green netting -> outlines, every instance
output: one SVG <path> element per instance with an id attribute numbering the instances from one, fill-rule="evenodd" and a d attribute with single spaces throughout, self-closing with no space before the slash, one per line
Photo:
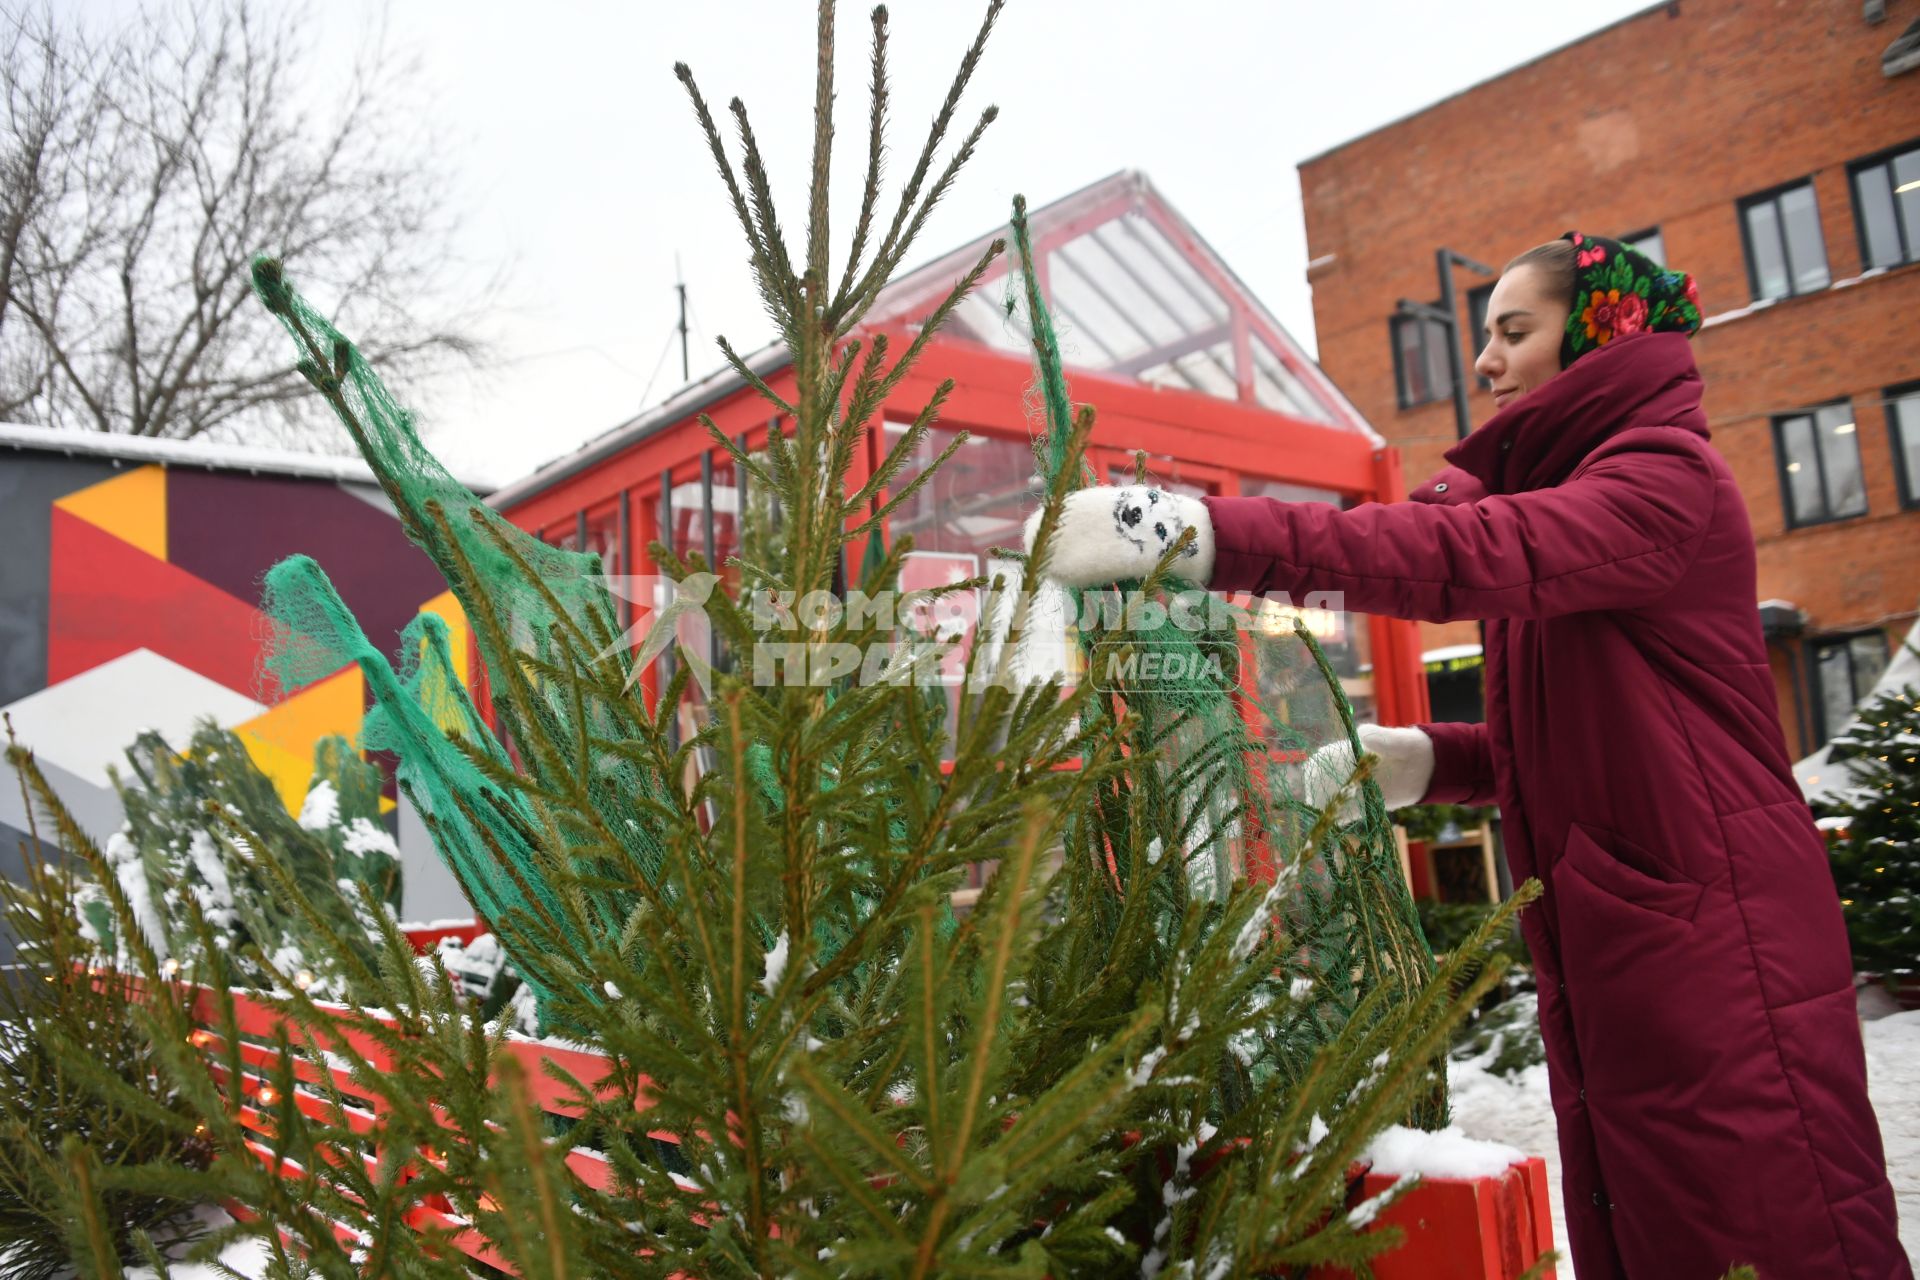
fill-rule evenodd
<path id="1" fill-rule="evenodd" d="M 570 641 L 621 662 L 615 606 L 602 581 L 599 557 L 549 547 L 500 518 L 448 473 L 419 439 L 411 419 L 347 340 L 283 283 L 277 265 L 264 260 L 255 267 L 256 291 L 305 352 L 300 368 L 329 397 L 410 535 L 439 568 L 471 621 L 482 661 L 496 680 L 511 675 L 494 707 L 507 743 L 580 743 L 579 759 L 540 762 L 573 778 L 591 807 L 591 832 L 563 830 L 563 809 L 546 807 L 510 780 L 525 764 L 487 728 L 459 676 L 443 620 L 425 613 L 409 625 L 395 660 L 375 648 L 315 562 L 299 555 L 277 565 L 267 576 L 264 608 L 277 627 L 265 659 L 266 674 L 292 690 L 352 663 L 363 671 L 372 699 L 362 745 L 396 754 L 398 783 L 431 829 L 437 847 L 481 917 L 497 926 L 518 913 L 552 923 L 566 920 L 598 937 L 616 937 L 633 903 L 631 892 L 565 897 L 560 887 L 614 861 L 657 872 L 661 843 L 646 819 L 646 800 L 663 795 L 664 772 L 585 744 L 617 735 L 606 703 L 579 701 L 572 686 L 553 678 L 552 659 Z M 515 954 L 516 965 L 543 999 L 553 983 L 538 954 Z M 537 723 L 541 733 L 513 732 Z"/>
<path id="2" fill-rule="evenodd" d="M 736 784 L 758 804 L 753 820 L 792 834 L 796 800 L 781 776 L 814 778 L 798 812 L 836 811 L 842 773 L 863 766 L 868 848 L 899 853 L 943 789 L 915 754 L 953 743 L 956 767 L 977 768 L 983 745 L 1034 720 L 1029 691 L 1008 695 L 1002 671 L 982 681 L 976 645 L 957 721 L 947 725 L 945 696 L 928 688 L 903 701 L 852 678 L 738 701 L 759 722 L 723 730 L 682 669 L 651 715 L 631 688 L 630 667 L 655 649 L 628 650 L 595 557 L 547 547 L 490 511 L 442 469 L 355 349 L 263 263 L 256 287 L 305 352 L 302 370 L 332 402 L 413 536 L 440 568 L 472 622 L 491 685 L 496 737 L 467 696 L 438 618 L 422 616 L 393 660 L 373 647 L 316 565 L 297 556 L 269 574 L 267 609 L 283 630 L 268 666 L 291 687 L 355 662 L 374 697 L 364 744 L 395 753 L 400 780 L 476 910 L 496 927 L 545 1009 L 558 988 L 578 984 L 534 938 L 566 938 L 579 965 L 597 946 L 644 954 L 631 922 L 671 905 L 662 865 L 686 839 L 683 788 Z M 1196 903 L 1221 903 L 1248 876 L 1275 884 L 1263 909 L 1289 939 L 1291 977 L 1311 983 L 1310 1016 L 1286 1033 L 1294 1069 L 1337 1033 L 1374 987 L 1389 988 L 1382 1013 L 1411 997 L 1431 973 L 1377 787 L 1365 783 L 1359 820 L 1333 822 L 1297 795 L 1300 764 L 1314 748 L 1343 737 L 1357 749 L 1351 712 L 1325 659 L 1304 629 L 1271 636 L 1188 590 L 1184 604 L 1159 575 L 1116 589 L 1167 604 L 1147 623 L 1122 609 L 1109 625 L 1075 592 L 1081 661 L 1094 674 L 1130 648 L 1150 648 L 1190 675 L 1111 681 L 1086 703 L 1080 731 L 1120 735 L 1140 764 L 1104 779 L 1063 829 L 1060 855 L 1101 874 L 1073 879 L 1081 908 L 1121 929 L 1129 895 L 1142 885 L 1166 930 Z M 762 642 L 859 638 L 844 620 L 823 632 L 748 623 L 738 599 L 765 582 L 813 583 L 843 543 L 845 448 L 845 432 L 735 460 L 783 495 L 782 540 L 733 567 L 746 581 L 714 592 L 707 605 L 738 663 L 752 663 Z M 1074 421 L 1056 339 L 1040 297 L 1024 290 L 1038 366 L 1038 478 L 1053 488 L 1079 460 L 1092 419 Z M 808 913 L 815 962 L 828 963 L 875 907 L 899 901 L 866 854 L 848 851 L 834 871 L 839 889 Z M 747 909 L 745 924 L 770 948 L 794 905 L 791 862 Z M 889 549 L 872 519 L 861 588 L 871 594 L 894 587 L 907 543 Z M 673 753 L 662 729 L 686 703 L 700 713 L 694 736 Z M 871 772 L 875 752 L 897 752 L 908 765 L 882 781 Z M 710 567 L 655 549 L 674 578 Z M 908 643 L 895 671 L 935 656 L 938 646 Z M 1019 648 L 1023 603 L 999 662 Z M 1439 1095 L 1415 1120 L 1436 1123 L 1445 1107 Z M 1172 849 L 1186 874 L 1153 871 Z M 1015 242 L 1027 253 L 1024 213 L 1016 213 Z M 730 741 L 741 748 L 737 767 L 721 755 Z M 919 877 L 953 874 L 931 863 Z"/>
<path id="3" fill-rule="evenodd" d="M 1260 615 L 1209 607 L 1208 594 L 1163 576 L 1173 554 L 1150 579 L 1096 592 L 1069 591 L 1076 635 L 1084 669 L 1107 693 L 1093 702 L 1096 714 L 1137 718 L 1136 740 L 1151 766 L 1114 783 L 1100 806 L 1067 828 L 1069 855 L 1110 858 L 1122 890 L 1130 878 L 1125 860 L 1174 848 L 1185 861 L 1190 891 L 1222 899 L 1239 877 L 1274 878 L 1274 917 L 1297 947 L 1303 974 L 1325 989 L 1329 1030 L 1354 1011 L 1371 986 L 1387 984 L 1397 1004 L 1427 984 L 1434 969 L 1399 862 L 1392 826 L 1377 784 L 1362 782 L 1358 818 L 1340 823 L 1306 802 L 1301 792 L 1302 763 L 1315 749 L 1344 738 L 1361 757 L 1351 708 L 1320 647 L 1297 617 L 1290 631 L 1276 635 L 1256 624 Z M 1102 482 L 1081 459 L 1072 404 L 1054 325 L 1037 286 L 1023 200 L 1016 200 L 1011 230 L 1021 269 L 1013 274 L 1004 310 L 1010 316 L 1025 312 L 1035 355 L 1042 432 L 1034 444 L 1040 477 L 1050 486 L 1069 467 L 1068 489 Z M 1161 610 L 1090 607 L 1089 596 L 1109 593 L 1162 603 Z M 1414 1119 L 1422 1124 L 1444 1122 L 1444 1082 Z M 1156 679 L 1135 678 L 1143 669 L 1121 661 L 1129 651 L 1157 654 Z"/>

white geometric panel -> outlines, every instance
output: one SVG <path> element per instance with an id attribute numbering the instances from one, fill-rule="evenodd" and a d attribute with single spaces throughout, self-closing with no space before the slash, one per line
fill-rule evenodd
<path id="1" fill-rule="evenodd" d="M 99 786 L 110 785 L 109 765 L 126 772 L 124 751 L 143 730 L 156 730 L 175 748 L 184 748 L 198 722 L 208 718 L 226 728 L 263 714 L 267 707 L 151 651 L 138 649 L 0 708 L 10 715 L 18 742 L 77 779 Z"/>

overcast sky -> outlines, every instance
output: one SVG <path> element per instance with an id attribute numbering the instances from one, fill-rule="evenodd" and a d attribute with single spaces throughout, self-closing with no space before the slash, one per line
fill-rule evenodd
<path id="1" fill-rule="evenodd" d="M 712 339 L 724 333 L 743 351 L 768 339 L 735 223 L 671 65 L 687 60 L 716 112 L 736 93 L 746 100 L 792 230 L 804 226 L 804 169 L 811 128 L 813 5 L 805 0 L 586 3 L 574 0 L 390 0 L 388 42 L 418 56 L 420 102 L 446 138 L 466 219 L 456 250 L 476 280 L 506 267 L 506 287 L 485 328 L 497 351 L 493 373 L 446 378 L 416 390 L 440 451 L 463 473 L 504 482 L 671 394 L 680 384 L 677 349 L 661 364 L 673 328 L 676 254 L 693 300 L 695 377 L 720 363 Z M 1011 0 L 968 98 L 967 122 L 988 102 L 1002 109 L 981 150 L 908 259 L 914 265 L 1002 223 L 1015 192 L 1041 204 L 1123 168 L 1143 169 L 1309 351 L 1314 345 L 1296 162 L 1647 6 L 1644 0 L 1592 0 L 1579 6 L 1422 0 Z M 984 7 L 983 0 L 896 0 L 891 5 L 894 175 L 902 177 Z M 840 8 L 838 174 L 854 202 L 864 155 L 868 5 Z M 322 62 L 346 63 L 356 35 L 383 12 L 374 0 L 308 5 Z M 95 18 L 111 21 L 128 10 L 122 0 L 81 0 Z M 853 210 L 843 204 L 835 225 L 843 245 Z"/>

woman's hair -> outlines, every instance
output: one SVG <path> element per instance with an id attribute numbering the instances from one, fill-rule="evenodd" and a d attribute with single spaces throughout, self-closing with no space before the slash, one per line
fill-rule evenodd
<path id="1" fill-rule="evenodd" d="M 1547 242 L 1525 251 L 1511 260 L 1504 269 L 1508 273 L 1521 266 L 1531 266 L 1540 272 L 1555 297 L 1571 308 L 1577 290 L 1576 271 L 1576 248 L 1569 240 L 1563 238 Z"/>

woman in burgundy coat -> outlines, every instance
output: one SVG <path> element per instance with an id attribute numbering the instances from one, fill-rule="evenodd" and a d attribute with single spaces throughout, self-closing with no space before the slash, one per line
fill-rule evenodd
<path id="1" fill-rule="evenodd" d="M 1701 322 L 1693 283 L 1613 241 L 1573 234 L 1516 258 L 1492 293 L 1487 347 L 1475 367 L 1494 386 L 1497 414 L 1446 455 L 1453 468 L 1412 502 L 1351 508 L 1259 498 L 1191 499 L 1136 485 L 1071 494 L 1044 573 L 1074 586 L 1140 578 L 1188 525 L 1197 535 L 1175 571 L 1220 591 L 1343 592 L 1347 608 L 1425 621 L 1486 620 L 1486 722 L 1368 731 L 1387 804 L 1498 802 L 1514 879 L 1539 877 L 1546 895 L 1520 922 L 1534 960 L 1561 1154 L 1569 1241 L 1580 1280 L 1710 1280 L 1747 1261 L 1767 1280 L 1910 1279 L 1866 1081 L 1847 940 L 1822 841 L 1791 774 L 1757 612 L 1755 548 L 1741 494 L 1709 436 L 1688 338 Z"/>

